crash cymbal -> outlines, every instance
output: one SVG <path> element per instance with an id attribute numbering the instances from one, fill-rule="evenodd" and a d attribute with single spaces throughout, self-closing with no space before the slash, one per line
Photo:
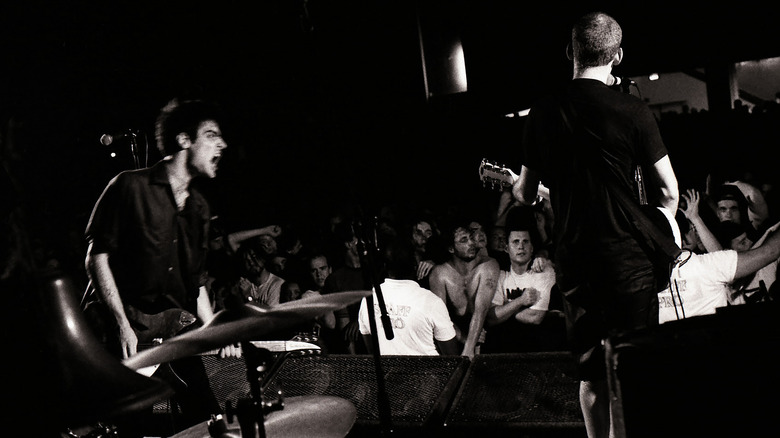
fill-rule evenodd
<path id="1" fill-rule="evenodd" d="M 219 311 L 211 321 L 201 327 L 173 337 L 156 346 L 140 352 L 123 361 L 124 365 L 135 370 L 206 352 L 237 342 L 257 340 L 269 334 L 295 325 L 301 322 L 312 319 L 325 313 L 343 308 L 371 294 L 371 290 L 333 293 L 321 296 L 304 298 L 270 307 L 265 307 L 247 304 Z"/>
<path id="2" fill-rule="evenodd" d="M 284 400 L 284 408 L 267 414 L 264 422 L 265 434 L 267 438 L 297 437 L 328 438 L 344 438 L 351 429 L 357 417 L 357 411 L 353 403 L 348 400 L 333 396 L 310 395 L 291 397 Z M 172 436 L 171 438 L 209 438 L 208 424 L 204 422 Z M 233 418 L 233 424 L 227 424 L 227 433 L 221 434 L 224 436 L 240 438 L 241 434 L 237 419 Z"/>

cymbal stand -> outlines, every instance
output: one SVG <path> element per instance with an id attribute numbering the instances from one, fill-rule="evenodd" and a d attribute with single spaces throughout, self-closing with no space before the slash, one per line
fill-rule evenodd
<path id="1" fill-rule="evenodd" d="M 234 414 L 238 419 L 242 437 L 246 438 L 250 437 L 265 438 L 265 416 L 274 411 L 284 409 L 284 404 L 281 391 L 278 392 L 278 397 L 271 401 L 264 401 L 262 394 L 262 381 L 268 373 L 273 357 L 272 353 L 267 349 L 254 346 L 251 342 L 243 341 L 241 345 L 246 364 L 248 382 L 250 387 L 250 398 L 239 398 L 234 412 L 230 401 L 226 401 L 226 413 L 231 424 Z"/>

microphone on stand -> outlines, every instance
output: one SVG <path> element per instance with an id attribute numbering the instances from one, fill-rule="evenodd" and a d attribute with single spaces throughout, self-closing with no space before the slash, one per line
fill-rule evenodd
<path id="1" fill-rule="evenodd" d="M 136 130 L 131 129 L 127 129 L 116 134 L 109 134 L 107 133 L 102 135 L 99 140 L 102 145 L 107 146 L 111 145 L 115 141 L 123 139 L 129 137 L 135 138 L 138 133 Z"/>
<path id="2" fill-rule="evenodd" d="M 606 85 L 611 88 L 617 90 L 630 94 L 630 89 L 631 85 L 636 86 L 636 82 L 629 78 L 626 78 L 610 74 L 607 79 Z"/>
<path id="3" fill-rule="evenodd" d="M 148 158 L 148 144 L 145 136 L 142 130 L 129 128 L 114 134 L 104 133 L 99 140 L 101 145 L 108 146 L 119 140 L 128 139 L 132 156 L 134 161 L 135 168 L 138 169 L 146 167 Z M 142 164 L 139 154 L 139 146 L 143 147 L 143 152 L 145 156 Z M 138 138 L 139 136 L 143 137 L 143 143 L 139 145 Z"/>

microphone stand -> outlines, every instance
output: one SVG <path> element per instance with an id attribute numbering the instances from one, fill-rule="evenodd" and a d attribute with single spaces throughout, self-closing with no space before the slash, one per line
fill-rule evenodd
<path id="1" fill-rule="evenodd" d="M 355 233 L 358 238 L 358 251 L 366 283 L 372 285 L 377 299 L 386 339 L 390 340 L 394 338 L 391 321 L 385 305 L 374 257 L 374 252 L 378 251 L 378 241 L 376 233 L 376 227 L 373 227 L 373 237 L 367 245 L 363 232 L 362 225 L 359 220 L 355 226 Z M 373 296 L 367 296 L 366 300 L 373 347 L 372 352 L 374 359 L 378 391 L 377 400 L 380 423 L 380 434 L 385 435 L 392 433 L 391 412 L 388 394 L 386 390 L 382 365 L 377 326 L 375 316 Z"/>

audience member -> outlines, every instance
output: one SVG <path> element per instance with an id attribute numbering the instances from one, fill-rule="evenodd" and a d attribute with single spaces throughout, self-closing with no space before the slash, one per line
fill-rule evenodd
<path id="1" fill-rule="evenodd" d="M 414 245 L 414 253 L 417 271 L 416 280 L 424 287 L 429 286 L 429 274 L 441 256 L 436 253 L 440 240 L 440 232 L 435 221 L 431 215 L 420 214 L 411 218 L 411 239 Z"/>
<path id="2" fill-rule="evenodd" d="M 455 330 L 444 302 L 430 291 L 421 287 L 416 281 L 417 275 L 415 249 L 406 238 L 399 238 L 390 242 L 382 249 L 384 268 L 387 276 L 379 286 L 383 296 L 387 312 L 392 324 L 393 339 L 387 339 L 378 303 L 376 289 L 371 300 L 364 298 L 361 303 L 359 313 L 359 328 L 368 351 L 373 352 L 374 345 L 369 317 L 375 319 L 380 355 L 458 355 L 460 350 L 455 337 Z M 369 315 L 369 309 L 374 313 Z"/>
<path id="3" fill-rule="evenodd" d="M 513 207 L 506 221 L 506 228 L 508 232 L 506 251 L 511 263 L 510 269 L 500 271 L 497 288 L 486 320 L 487 334 L 483 352 L 500 353 L 537 351 L 552 351 L 565 349 L 565 322 L 559 309 L 554 311 L 550 307 L 552 293 L 559 293 L 555 288 L 556 274 L 552 262 L 536 253 L 535 248 L 542 244 L 533 208 L 529 206 Z"/>
<path id="4" fill-rule="evenodd" d="M 278 251 L 276 256 L 284 260 L 284 266 L 277 275 L 287 278 L 287 277 L 306 278 L 308 269 L 305 254 L 308 249 L 302 240 L 301 233 L 297 226 L 292 224 L 286 224 L 282 229 L 281 234 L 276 238 L 278 246 Z"/>
<path id="5" fill-rule="evenodd" d="M 461 354 L 471 358 L 480 353 L 480 347 L 485 339 L 484 323 L 495 291 L 499 272 L 499 266 L 497 261 L 480 250 L 479 242 L 485 242 L 485 237 L 478 223 L 469 216 L 452 212 L 442 231 L 443 244 L 450 255 L 448 260 L 435 266 L 430 275 L 430 283 L 431 291 L 442 299 L 447 305 L 448 311 L 458 333 L 457 338 L 462 350 Z"/>
<path id="6" fill-rule="evenodd" d="M 238 280 L 230 292 L 232 296 L 240 302 L 271 306 L 279 304 L 281 289 L 284 280 L 270 271 L 267 267 L 270 263 L 269 257 L 262 249 L 263 236 L 257 236 L 246 240 L 239 246 L 236 258 L 240 272 Z"/>
<path id="7" fill-rule="evenodd" d="M 775 259 L 748 276 L 741 276 L 731 284 L 731 293 L 728 298 L 729 304 L 743 304 L 747 302 L 758 301 L 770 298 L 768 290 L 773 287 L 776 279 L 779 260 Z M 776 230 L 777 226 L 770 228 L 762 239 L 755 242 L 748 237 L 749 224 L 724 221 L 719 224 L 717 236 L 723 248 L 743 252 L 755 248 L 761 247 L 767 238 Z"/>
<path id="8" fill-rule="evenodd" d="M 747 182 L 739 180 L 730 180 L 723 183 L 726 185 L 732 185 L 737 187 L 745 198 L 748 208 L 747 213 L 748 219 L 752 227 L 760 233 L 764 230 L 766 221 L 770 216 L 769 206 L 762 192 L 755 186 Z"/>
<path id="9" fill-rule="evenodd" d="M 322 252 L 316 252 L 308 257 L 309 279 L 308 286 L 308 290 L 316 291 L 321 293 L 324 289 L 326 280 L 332 272 L 332 268 L 329 263 L 327 255 Z"/>
<path id="10" fill-rule="evenodd" d="M 371 283 L 369 273 L 364 270 L 373 268 L 371 267 L 364 268 L 361 259 L 358 237 L 351 221 L 345 220 L 335 225 L 335 233 L 342 245 L 342 255 L 343 265 L 332 272 L 326 279 L 322 295 L 338 292 L 371 289 Z M 336 311 L 336 328 L 339 336 L 327 347 L 331 353 L 352 354 L 367 354 L 365 346 L 360 337 L 358 320 L 359 302 Z"/>
<path id="11" fill-rule="evenodd" d="M 321 353 L 328 353 L 327 346 L 321 341 L 320 334 L 320 317 L 304 321 L 285 329 L 273 332 L 273 336 L 281 340 L 295 340 L 312 343 L 317 345 L 321 348 Z M 303 293 L 301 285 L 303 281 L 295 277 L 291 277 L 283 282 L 280 291 L 280 298 L 279 303 L 285 303 L 315 296 L 319 296 L 319 293 L 308 291 Z M 332 312 L 329 312 L 330 318 L 334 325 L 336 323 Z"/>
<path id="12" fill-rule="evenodd" d="M 500 269 L 504 270 L 508 270 L 511 264 L 509 256 L 507 252 L 507 233 L 505 225 L 494 225 L 489 229 L 488 236 L 488 244 L 487 248 L 489 257 L 492 257 L 498 261 Z"/>
<path id="13" fill-rule="evenodd" d="M 279 302 L 280 304 L 297 300 L 301 298 L 303 294 L 300 281 L 294 278 L 290 278 L 292 279 L 285 280 L 280 289 L 280 295 Z"/>
<path id="14" fill-rule="evenodd" d="M 321 296 L 325 288 L 325 284 L 328 277 L 332 272 L 332 268 L 329 264 L 327 256 L 322 252 L 316 252 L 308 257 L 307 262 L 309 269 L 308 281 L 304 282 L 306 289 L 303 295 L 304 298 Z M 317 324 L 317 333 L 318 343 L 325 353 L 328 351 L 327 346 L 337 343 L 340 336 L 336 329 L 336 317 L 334 312 L 330 311 L 316 318 Z"/>
<path id="15" fill-rule="evenodd" d="M 686 220 L 683 224 L 679 226 L 680 230 L 685 233 L 683 243 L 683 249 L 688 249 L 696 253 L 711 252 L 717 251 L 723 248 L 721 244 L 700 215 L 700 195 L 698 191 L 694 189 L 687 189 L 686 192 L 681 194 L 681 201 L 678 211 L 683 214 Z"/>
<path id="16" fill-rule="evenodd" d="M 723 222 L 728 221 L 744 225 L 746 233 L 752 240 L 756 240 L 760 235 L 758 231 L 752 225 L 749 220 L 749 205 L 747 200 L 739 188 L 733 185 L 723 184 L 716 187 L 711 197 L 713 202 L 718 222 Z"/>
<path id="17" fill-rule="evenodd" d="M 698 254 L 685 248 L 674 265 L 671 276 L 670 287 L 659 293 L 659 319 L 660 323 L 702 315 L 715 314 L 717 309 L 729 305 L 729 298 L 732 293 L 732 284 L 759 272 L 767 266 L 775 264 L 780 256 L 780 233 L 772 233 L 761 246 L 750 249 L 744 247 L 740 250 L 726 249 Z M 673 228 L 685 222 L 685 218 L 677 215 L 665 232 L 673 236 Z M 685 246 L 685 234 L 679 230 L 683 242 L 677 241 L 678 245 Z M 659 209 L 659 213 L 671 217 L 669 210 Z M 732 222 L 727 222 L 729 227 L 740 227 Z"/>

